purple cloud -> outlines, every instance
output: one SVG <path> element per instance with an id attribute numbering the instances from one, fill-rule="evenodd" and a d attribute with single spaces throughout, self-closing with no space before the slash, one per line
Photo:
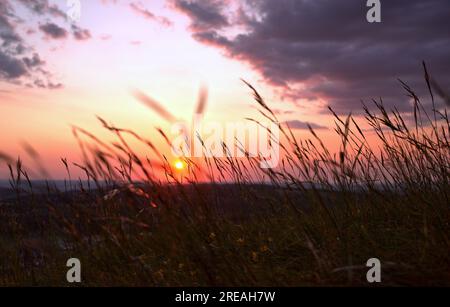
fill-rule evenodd
<path id="1" fill-rule="evenodd" d="M 195 31 L 207 31 L 211 29 L 219 29 L 230 25 L 228 20 L 226 16 L 222 12 L 226 3 L 226 2 L 217 0 L 203 1 L 177 0 L 173 2 L 174 8 L 184 13 L 190 17 L 192 22 L 191 27 Z"/>
<path id="2" fill-rule="evenodd" d="M 312 123 L 310 123 L 298 120 L 288 120 L 290 121 L 285 121 L 284 124 L 287 124 L 289 127 L 290 128 L 294 130 L 308 130 L 310 126 L 313 129 L 317 130 L 328 129 L 327 127 L 318 124 Z"/>
<path id="3" fill-rule="evenodd" d="M 387 105 L 395 106 L 400 110 L 410 110 L 409 102 L 397 82 L 397 78 L 403 79 L 421 94 L 426 95 L 421 62 L 426 61 L 432 74 L 445 84 L 450 84 L 450 62 L 448 58 L 450 51 L 450 6 L 447 0 L 408 0 L 384 1 L 382 7 L 382 23 L 373 24 L 366 22 L 367 2 L 359 0 L 340 1 L 330 0 L 276 0 L 258 0 L 228 1 L 227 6 L 218 1 L 174 0 L 174 7 L 190 18 L 192 35 L 197 41 L 221 49 L 226 56 L 248 63 L 263 76 L 267 82 L 282 89 L 286 96 L 299 100 L 303 99 L 311 101 L 319 99 L 332 107 L 338 112 L 345 113 L 361 109 L 361 100 L 367 101 L 381 96 Z"/>
<path id="4" fill-rule="evenodd" d="M 53 23 L 47 23 L 40 26 L 39 27 L 39 28 L 46 36 L 47 37 L 54 39 L 63 39 L 67 37 L 67 31 L 64 29 Z"/>
<path id="5" fill-rule="evenodd" d="M 15 2 L 8 0 L 2 0 L 0 3 L 0 82 L 7 83 L 29 87 L 35 87 L 51 89 L 62 88 L 62 84 L 53 80 L 53 74 L 47 70 L 45 61 L 41 59 L 40 55 L 28 41 L 28 37 L 37 31 L 31 28 L 32 23 L 25 23 L 25 17 L 19 15 L 30 13 L 38 24 L 36 28 L 45 34 L 45 37 L 53 39 L 64 39 L 68 37 L 69 31 L 62 26 L 56 24 L 54 20 L 59 20 L 67 25 L 67 18 L 65 13 L 54 4 L 51 4 L 49 0 L 19 0 Z M 71 29 L 75 40 L 85 40 L 91 37 L 89 31 L 73 25 Z"/>
<path id="6" fill-rule="evenodd" d="M 173 23 L 167 18 L 162 16 L 158 16 L 151 12 L 147 9 L 143 8 L 142 5 L 139 4 L 135 2 L 131 2 L 133 3 L 130 3 L 130 8 L 135 12 L 147 19 L 150 20 L 155 21 L 167 27 L 169 27 L 173 25 Z"/>
<path id="7" fill-rule="evenodd" d="M 72 29 L 73 35 L 75 39 L 81 41 L 90 39 L 92 37 L 90 31 L 86 29 L 83 29 L 75 25 L 72 25 Z"/>

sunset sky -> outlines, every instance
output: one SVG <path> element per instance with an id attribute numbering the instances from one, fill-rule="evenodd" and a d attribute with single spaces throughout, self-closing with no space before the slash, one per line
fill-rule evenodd
<path id="1" fill-rule="evenodd" d="M 234 121 L 257 115 L 249 89 L 242 83 L 241 78 L 253 84 L 276 111 L 299 135 L 306 134 L 306 121 L 326 135 L 331 135 L 332 122 L 326 107 L 330 106 L 341 114 L 361 114 L 361 102 L 382 97 L 387 106 L 396 107 L 408 117 L 412 108 L 396 78 L 402 79 L 422 95 L 426 94 L 421 61 L 425 60 L 433 76 L 446 88 L 450 88 L 450 2 L 446 0 L 398 0 L 382 1 L 382 23 L 368 23 L 366 19 L 366 0 L 339 1 L 331 0 L 226 0 L 222 1 L 156 0 L 141 1 L 119 0 L 81 0 L 80 21 L 72 21 L 67 16 L 68 7 L 66 0 L 0 0 L 0 152 L 13 156 L 26 156 L 25 144 L 30 144 L 37 150 L 53 177 L 63 177 L 64 171 L 59 162 L 60 156 L 79 161 L 79 150 L 71 132 L 71 124 L 106 136 L 94 115 L 99 115 L 118 126 L 133 129 L 149 138 L 159 139 L 154 126 L 168 129 L 169 125 L 156 114 L 138 102 L 131 93 L 133 89 L 139 89 L 156 99 L 178 118 L 191 120 L 200 86 L 205 85 L 209 88 L 209 100 L 205 120 Z M 0 178 L 6 177 L 6 169 L 3 164 L 0 168 Z"/>

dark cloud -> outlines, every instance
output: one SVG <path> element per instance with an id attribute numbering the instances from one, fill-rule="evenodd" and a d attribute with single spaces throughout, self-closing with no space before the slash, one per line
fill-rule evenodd
<path id="1" fill-rule="evenodd" d="M 24 64 L 29 68 L 31 69 L 44 65 L 45 63 L 44 61 L 40 59 L 39 55 L 36 53 L 35 53 L 31 56 L 33 57 L 24 57 L 23 60 Z"/>
<path id="2" fill-rule="evenodd" d="M 35 53 L 30 57 L 26 57 L 20 58 L 12 56 L 0 50 L 0 81 L 6 81 L 13 84 L 22 85 L 29 87 L 34 87 L 52 89 L 57 89 L 63 87 L 62 84 L 51 81 L 52 77 L 51 73 L 44 69 L 45 62 L 41 59 L 37 53 Z M 23 79 L 26 82 L 22 82 Z"/>
<path id="3" fill-rule="evenodd" d="M 64 29 L 53 23 L 47 23 L 40 26 L 39 27 L 40 30 L 45 33 L 47 37 L 54 39 L 63 39 L 67 37 L 67 31 Z"/>
<path id="4" fill-rule="evenodd" d="M 26 48 L 24 47 L 22 38 L 20 36 L 17 32 L 13 22 L 15 18 L 10 3 L 6 1 L 2 1 L 0 4 L 0 80 L 11 80 L 15 82 L 21 77 L 27 75 L 28 71 L 25 63 L 20 59 L 20 55 L 24 54 Z"/>
<path id="5" fill-rule="evenodd" d="M 39 88 L 54 89 L 59 89 L 63 87 L 64 86 L 60 83 L 55 83 L 49 82 L 45 83 L 43 80 L 39 79 L 33 82 L 34 86 Z"/>
<path id="6" fill-rule="evenodd" d="M 46 37 L 54 39 L 63 39 L 68 37 L 69 31 L 56 24 L 54 20 L 58 20 L 67 25 L 67 15 L 51 1 L 47 0 L 18 0 L 14 2 L 10 0 L 0 0 L 0 82 L 4 82 L 21 86 L 53 89 L 57 89 L 63 86 L 60 82 L 55 82 L 53 74 L 47 70 L 45 61 L 41 58 L 39 54 L 28 41 L 28 36 L 32 35 L 37 29 L 44 33 Z M 89 31 L 72 24 L 71 28 L 73 35 L 76 40 L 86 40 L 92 36 Z M 37 24 L 33 30 L 33 22 L 24 22 L 30 13 Z"/>
<path id="7" fill-rule="evenodd" d="M 370 24 L 366 20 L 366 1 L 360 0 L 339 1 L 331 0 L 264 0 L 230 1 L 235 4 L 224 6 L 221 2 L 174 0 L 175 7 L 190 17 L 193 37 L 203 43 L 222 49 L 227 56 L 246 62 L 261 73 L 267 82 L 283 89 L 287 96 L 297 99 L 320 99 L 342 113 L 360 109 L 360 100 L 384 97 L 385 103 L 403 110 L 409 110 L 409 103 L 396 80 L 401 78 L 422 93 L 426 93 L 421 66 L 422 59 L 426 61 L 432 74 L 446 84 L 450 84 L 450 62 L 448 58 L 450 51 L 450 5 L 448 0 L 402 0 L 382 1 L 382 22 Z"/>
<path id="8" fill-rule="evenodd" d="M 77 40 L 81 41 L 90 39 L 92 37 L 90 31 L 86 29 L 83 29 L 75 25 L 72 25 L 72 29 L 74 38 Z"/>
<path id="9" fill-rule="evenodd" d="M 327 127 L 319 125 L 320 124 L 310 123 L 298 120 L 291 120 L 289 121 L 285 121 L 284 124 L 288 125 L 290 129 L 299 130 L 306 130 L 310 127 L 313 129 L 318 130 L 327 129 Z"/>
<path id="10" fill-rule="evenodd" d="M 61 10 L 54 4 L 51 4 L 49 0 L 18 0 L 18 2 L 19 2 L 29 9 L 29 10 L 35 14 L 40 16 L 45 15 L 49 15 L 55 17 L 66 18 L 66 14 Z"/>
<path id="11" fill-rule="evenodd" d="M 13 45 L 22 43 L 22 39 L 16 32 L 14 25 L 10 22 L 10 18 L 14 17 L 10 12 L 11 8 L 8 2 L 0 2 L 0 38 L 2 41 L 1 47 L 8 48 Z"/>
<path id="12" fill-rule="evenodd" d="M 217 0 L 203 1 L 175 0 L 173 3 L 175 8 L 180 11 L 186 14 L 190 17 L 192 21 L 191 28 L 195 31 L 208 31 L 211 29 L 219 29 L 230 25 L 225 15 L 222 14 L 226 2 Z"/>
<path id="13" fill-rule="evenodd" d="M 27 74 L 27 69 L 24 63 L 21 61 L 1 51 L 0 52 L 0 79 L 16 79 Z"/>
<path id="14" fill-rule="evenodd" d="M 169 27 L 173 25 L 173 23 L 167 18 L 162 16 L 158 16 L 143 7 L 139 4 L 135 2 L 131 2 L 133 3 L 130 3 L 130 8 L 135 12 L 147 19 L 158 22 L 159 23 L 167 27 Z"/>

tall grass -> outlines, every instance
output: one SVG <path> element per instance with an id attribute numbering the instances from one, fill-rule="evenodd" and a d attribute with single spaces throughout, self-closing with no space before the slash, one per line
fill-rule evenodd
<path id="1" fill-rule="evenodd" d="M 116 127 L 99 118 L 103 126 L 117 137 L 117 141 L 108 144 L 82 128 L 73 127 L 74 136 L 78 139 L 84 160 L 83 164 L 71 164 L 65 159 L 61 159 L 70 179 L 73 167 L 82 169 L 90 183 L 80 181 L 76 192 L 50 191 L 47 196 L 32 193 L 33 185 L 20 160 L 14 165 L 9 158 L 12 188 L 16 191 L 16 200 L 0 205 L 0 285 L 67 285 L 65 261 L 73 256 L 81 260 L 83 285 L 170 286 L 242 286 L 367 285 L 365 263 L 370 258 L 380 258 L 382 265 L 382 285 L 450 285 L 450 225 L 449 194 L 450 150 L 449 140 L 450 126 L 446 107 L 436 108 L 433 88 L 444 99 L 445 94 L 429 76 L 425 67 L 425 80 L 429 89 L 432 108 L 427 108 L 411 88 L 402 81 L 402 86 L 413 102 L 414 122 L 410 125 L 396 109 L 388 110 L 380 99 L 364 107 L 364 119 L 338 115 L 331 109 L 335 125 L 334 130 L 341 143 L 339 152 L 332 152 L 311 127 L 309 139 L 298 139 L 288 126 L 283 125 L 255 88 L 248 84 L 262 115 L 280 127 L 282 137 L 279 141 L 283 154 L 278 169 L 260 169 L 261 156 L 253 156 L 239 143 L 246 158 L 184 158 L 189 170 L 181 176 L 173 169 L 168 160 L 153 143 L 130 130 Z M 156 159 L 143 158 L 128 142 L 130 137 L 144 144 Z M 378 146 L 369 145 L 367 133 L 375 133 Z M 158 131 L 169 142 L 163 130 Z"/>

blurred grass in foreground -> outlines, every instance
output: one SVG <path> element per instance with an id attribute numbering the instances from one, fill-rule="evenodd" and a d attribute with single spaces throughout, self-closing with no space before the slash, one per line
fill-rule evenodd
<path id="1" fill-rule="evenodd" d="M 283 158 L 278 169 L 259 169 L 260 157 L 194 160 L 185 158 L 189 172 L 181 179 L 151 142 L 126 129 L 115 128 L 100 119 L 104 126 L 117 136 L 117 143 L 107 144 L 81 128 L 73 128 L 84 154 L 85 164 L 74 166 L 83 169 L 93 186 L 80 186 L 76 192 L 49 191 L 46 195 L 23 192 L 24 187 L 33 192 L 33 184 L 20 161 L 13 163 L 6 154 L 0 157 L 10 163 L 11 183 L 16 193 L 16 199 L 0 205 L 0 285 L 66 285 L 66 260 L 74 256 L 82 261 L 82 286 L 250 286 L 367 285 L 365 263 L 370 257 L 380 258 L 382 265 L 382 285 L 450 285 L 450 209 L 449 194 L 450 150 L 449 140 L 450 126 L 446 108 L 435 109 L 433 89 L 445 99 L 445 94 L 428 75 L 425 67 L 425 80 L 429 88 L 432 107 L 428 112 L 412 89 L 402 83 L 413 104 L 414 125 L 407 125 L 398 111 L 385 109 L 381 101 L 373 101 L 377 111 L 365 107 L 365 124 L 369 124 L 379 140 L 380 148 L 369 147 L 366 132 L 351 115 L 343 118 L 334 113 L 336 136 L 342 140 L 339 153 L 331 153 L 311 128 L 311 139 L 297 140 L 287 126 L 281 126 Z M 138 156 L 127 142 L 125 135 L 141 141 L 161 159 L 155 162 Z M 262 115 L 278 124 L 278 119 L 253 87 L 249 85 Z M 157 167 L 166 175 L 164 181 L 154 173 Z M 199 175 L 209 177 L 209 183 L 200 183 Z M 62 159 L 70 178 L 70 162 Z"/>

